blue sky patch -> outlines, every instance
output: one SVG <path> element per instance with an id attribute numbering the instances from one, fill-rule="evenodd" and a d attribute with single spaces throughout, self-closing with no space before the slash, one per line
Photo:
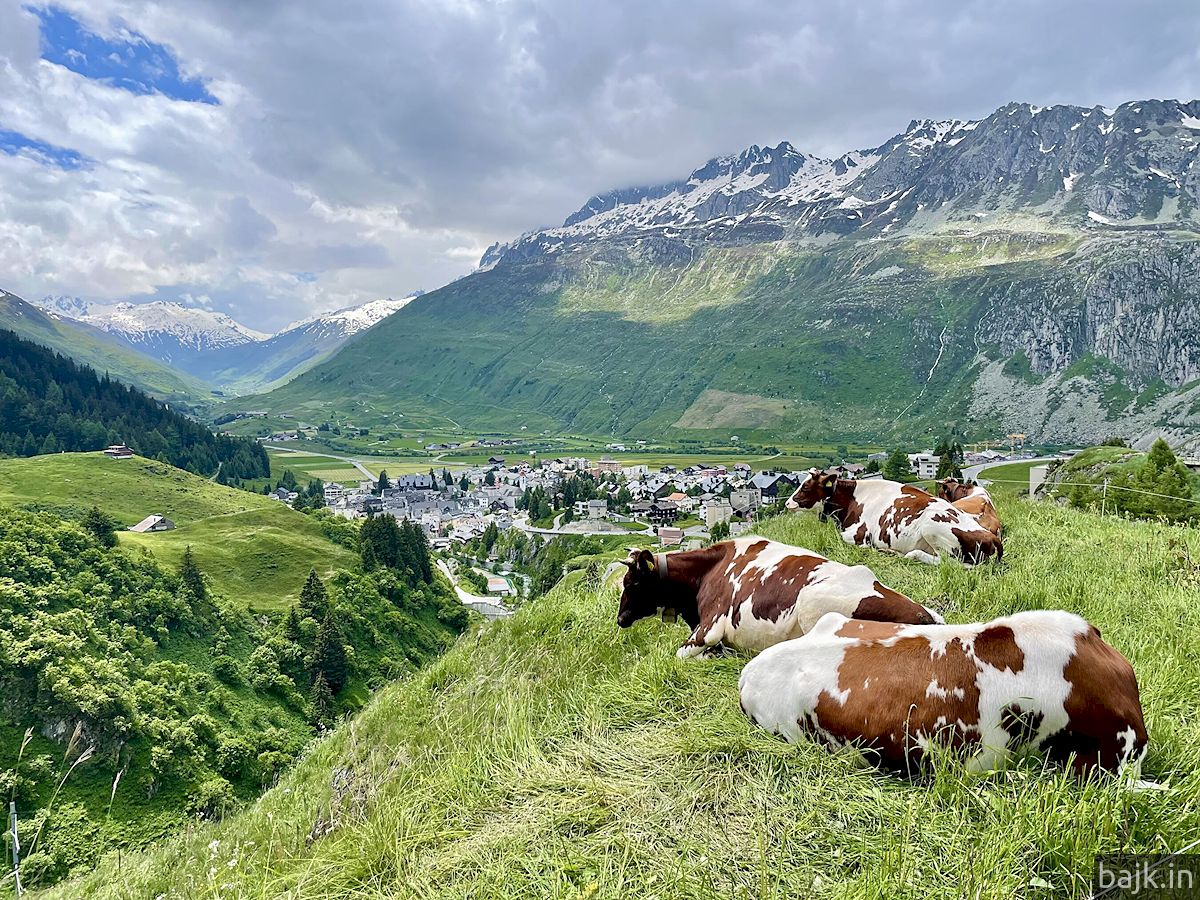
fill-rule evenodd
<path id="1" fill-rule="evenodd" d="M 180 72 L 176 59 L 166 47 L 148 40 L 136 32 L 129 31 L 127 41 L 120 38 L 108 39 L 90 32 L 70 14 L 56 7 L 31 8 L 41 21 L 42 57 L 82 75 L 140 95 L 158 93 L 175 100 L 218 104 L 218 100 L 208 92 L 201 80 L 185 78 Z"/>
<path id="2" fill-rule="evenodd" d="M 21 155 L 33 156 L 45 164 L 51 164 L 63 169 L 75 170 L 87 167 L 91 164 L 91 160 L 77 151 L 49 144 L 26 136 L 21 133 L 0 128 L 0 151 L 12 156 Z"/>

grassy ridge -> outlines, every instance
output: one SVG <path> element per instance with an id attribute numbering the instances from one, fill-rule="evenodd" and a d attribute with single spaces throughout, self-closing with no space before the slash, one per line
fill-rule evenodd
<path id="1" fill-rule="evenodd" d="M 1200 723 L 1195 710 L 1200 671 L 1194 636 L 1200 628 L 1200 536 L 1195 531 L 1124 521 L 1017 499 L 998 490 L 1008 549 L 1002 566 L 968 570 L 951 563 L 934 568 L 842 545 L 831 528 L 806 515 L 767 522 L 768 536 L 817 549 L 846 562 L 867 562 L 888 583 L 943 610 L 951 621 L 978 620 L 1022 609 L 1057 607 L 1081 612 L 1135 663 L 1152 740 L 1146 775 L 1170 786 L 1165 792 L 1130 793 L 1108 784 L 1078 784 L 1029 762 L 989 779 L 970 778 L 954 767 L 939 770 L 927 783 L 910 783 L 862 770 L 814 745 L 789 746 L 752 727 L 739 712 L 735 688 L 743 659 L 684 663 L 673 656 L 685 630 L 648 621 L 622 633 L 614 626 L 615 588 L 595 593 L 573 583 L 459 645 L 424 673 L 381 692 L 364 712 L 325 740 L 251 810 L 142 855 L 108 862 L 87 877 L 50 893 L 55 898 L 476 897 L 1084 897 L 1095 853 L 1176 850 L 1200 837 Z"/>
<path id="2" fill-rule="evenodd" d="M 150 534 L 119 533 L 122 545 L 146 548 L 168 568 L 174 568 L 190 543 L 200 565 L 218 591 L 233 600 L 256 609 L 282 608 L 293 602 L 311 567 L 326 577 L 336 569 L 356 569 L 357 556 L 325 537 L 317 521 L 263 496 L 223 486 L 159 462 L 139 458 L 111 460 L 98 453 L 70 453 L 0 461 L 0 502 L 69 514 L 97 505 L 127 527 L 154 513 L 164 514 L 179 526 L 173 531 Z"/>

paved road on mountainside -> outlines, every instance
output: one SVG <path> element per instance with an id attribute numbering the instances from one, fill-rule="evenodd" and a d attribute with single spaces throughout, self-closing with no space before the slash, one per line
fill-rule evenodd
<path id="1" fill-rule="evenodd" d="M 1008 460 L 978 464 L 964 468 L 963 473 L 965 480 L 975 480 L 984 485 L 990 483 L 985 479 L 980 478 L 980 473 L 987 469 L 1007 465 L 1023 463 L 1030 463 L 1034 464 L 1059 460 L 1065 458 L 1060 456 L 1047 456 L 1028 459 Z"/>

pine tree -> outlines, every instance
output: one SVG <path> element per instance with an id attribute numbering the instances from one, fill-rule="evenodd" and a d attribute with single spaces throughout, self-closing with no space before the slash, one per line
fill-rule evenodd
<path id="1" fill-rule="evenodd" d="M 327 618 L 329 611 L 327 594 L 324 585 L 313 568 L 310 572 L 301 591 L 299 599 L 299 608 L 304 617 L 310 617 L 320 621 Z"/>
<path id="2" fill-rule="evenodd" d="M 292 644 L 301 645 L 303 641 L 303 635 L 300 629 L 300 619 L 296 605 L 292 605 L 289 610 L 283 624 L 283 634 L 285 639 Z"/>
<path id="3" fill-rule="evenodd" d="M 378 492 L 381 498 L 386 490 L 390 489 L 391 485 L 386 470 L 381 470 L 378 483 Z"/>
<path id="4" fill-rule="evenodd" d="M 90 533 L 102 545 L 109 548 L 116 546 L 117 542 L 116 531 L 116 524 L 114 520 L 94 505 L 84 516 L 80 523 L 83 528 Z"/>
<path id="5" fill-rule="evenodd" d="M 195 602 L 204 602 L 208 597 L 203 575 L 194 558 L 190 545 L 186 545 L 179 571 L 179 578 L 182 585 L 188 589 Z"/>
<path id="6" fill-rule="evenodd" d="M 1181 521 L 1194 515 L 1198 505 L 1188 501 L 1192 496 L 1191 482 L 1187 468 L 1180 463 L 1164 439 L 1159 438 L 1154 443 L 1132 480 L 1132 487 L 1145 493 L 1132 495 L 1127 505 L 1130 511 L 1138 514 L 1165 518 L 1171 521 Z"/>
<path id="7" fill-rule="evenodd" d="M 939 481 L 945 478 L 963 479 L 963 474 L 961 468 L 955 459 L 951 451 L 947 450 L 946 452 L 940 455 L 936 477 Z"/>
<path id="8" fill-rule="evenodd" d="M 892 450 L 882 468 L 883 478 L 895 481 L 911 481 L 914 476 L 907 454 L 901 449 Z"/>
<path id="9" fill-rule="evenodd" d="M 330 686 L 322 672 L 318 672 L 311 686 L 309 698 L 312 711 L 312 719 L 315 724 L 325 724 L 332 718 L 334 711 L 334 698 Z"/>
<path id="10" fill-rule="evenodd" d="M 323 675 L 332 693 L 337 694 L 345 684 L 348 666 L 344 641 L 331 613 L 327 616 L 318 630 L 315 640 L 309 666 L 310 675 L 315 681 L 318 675 Z"/>

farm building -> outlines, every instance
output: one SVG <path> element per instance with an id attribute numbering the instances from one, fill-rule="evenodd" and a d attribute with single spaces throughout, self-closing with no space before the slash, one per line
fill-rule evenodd
<path id="1" fill-rule="evenodd" d="M 176 527 L 173 521 L 160 514 L 152 514 L 135 525 L 130 527 L 129 531 L 137 533 L 159 532 L 171 530 Z"/>

